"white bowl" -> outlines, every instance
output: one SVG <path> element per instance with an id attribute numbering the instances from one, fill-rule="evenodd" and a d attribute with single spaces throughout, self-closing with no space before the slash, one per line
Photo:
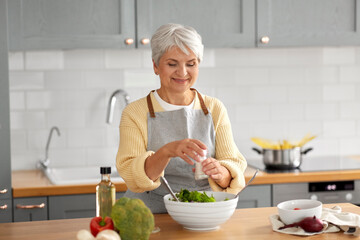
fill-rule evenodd
<path id="1" fill-rule="evenodd" d="M 226 222 L 233 214 L 236 208 L 238 202 L 238 198 L 234 198 L 235 196 L 234 194 L 222 192 L 205 191 L 208 196 L 213 196 L 217 202 L 207 202 L 203 203 L 193 202 L 182 202 L 172 201 L 173 197 L 169 194 L 164 196 L 164 200 L 165 206 L 170 216 L 177 222 L 182 225 L 185 229 L 199 231 L 206 231 L 218 229 L 220 225 Z M 227 197 L 230 200 L 224 201 Z"/>
<path id="2" fill-rule="evenodd" d="M 320 201 L 307 199 L 299 199 L 297 200 L 291 200 L 279 203 L 277 206 L 278 211 L 281 221 L 286 224 L 290 224 L 301 221 L 302 220 L 307 217 L 311 217 L 315 216 L 320 219 L 322 212 L 322 204 Z"/>

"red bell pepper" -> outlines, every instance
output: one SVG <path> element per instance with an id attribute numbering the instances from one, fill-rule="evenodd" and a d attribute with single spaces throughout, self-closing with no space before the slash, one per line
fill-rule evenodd
<path id="1" fill-rule="evenodd" d="M 107 229 L 114 230 L 114 226 L 113 222 L 111 218 L 107 216 L 103 219 L 100 215 L 99 217 L 95 217 L 91 219 L 90 225 L 90 229 L 93 236 L 96 237 L 96 236 L 99 232 Z"/>

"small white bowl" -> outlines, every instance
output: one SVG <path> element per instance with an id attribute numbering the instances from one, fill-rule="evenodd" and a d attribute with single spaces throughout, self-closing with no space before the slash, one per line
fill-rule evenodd
<path id="1" fill-rule="evenodd" d="M 300 199 L 296 200 L 291 200 L 282 202 L 277 205 L 278 212 L 280 217 L 281 221 L 286 224 L 290 224 L 301 221 L 302 220 L 307 217 L 311 217 L 316 216 L 317 218 L 321 218 L 322 210 L 322 204 L 320 201 L 307 199 Z"/>
<path id="2" fill-rule="evenodd" d="M 164 200 L 165 206 L 170 216 L 177 222 L 182 225 L 185 229 L 197 231 L 207 231 L 214 230 L 218 229 L 220 225 L 226 222 L 233 214 L 236 208 L 238 202 L 238 198 L 233 198 L 236 196 L 233 194 L 222 192 L 205 191 L 208 196 L 214 195 L 216 202 L 207 202 L 203 203 L 193 202 L 178 202 L 168 199 L 173 199 L 170 194 L 164 196 Z M 230 200 L 224 201 L 227 197 Z"/>

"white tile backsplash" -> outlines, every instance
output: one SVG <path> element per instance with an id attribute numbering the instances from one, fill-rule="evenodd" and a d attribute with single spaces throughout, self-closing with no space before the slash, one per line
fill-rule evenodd
<path id="1" fill-rule="evenodd" d="M 119 69 L 136 68 L 140 68 L 142 65 L 142 52 L 134 49 L 130 49 L 132 50 L 106 50 L 105 53 L 105 65 L 107 69 Z M 149 57 L 149 61 L 151 62 L 151 54 L 150 56 L 146 56 Z"/>
<path id="2" fill-rule="evenodd" d="M 63 69 L 63 60 L 64 60 L 62 51 L 38 51 L 34 52 L 26 52 L 25 55 L 25 69 L 30 70 L 46 70 Z"/>
<path id="3" fill-rule="evenodd" d="M 321 86 L 311 85 L 312 86 L 306 85 L 296 85 L 292 86 L 288 86 L 288 99 L 289 103 L 322 103 L 323 95 L 323 89 Z"/>
<path id="4" fill-rule="evenodd" d="M 356 121 L 350 121 L 343 120 L 345 121 L 325 121 L 324 124 L 324 131 L 323 133 L 324 137 L 342 137 L 355 136 L 356 132 Z"/>
<path id="5" fill-rule="evenodd" d="M 323 51 L 323 60 L 325 65 L 342 65 L 355 64 L 356 62 L 356 48 L 352 47 L 339 47 L 335 48 L 324 48 Z"/>
<path id="6" fill-rule="evenodd" d="M 25 109 L 25 93 L 21 91 L 12 91 L 14 92 L 10 92 L 10 109 L 13 110 L 18 110 Z"/>
<path id="7" fill-rule="evenodd" d="M 41 111 L 35 111 L 25 112 L 16 111 L 10 113 L 10 120 L 11 122 L 10 127 L 11 125 L 11 130 L 16 129 L 31 129 L 29 130 L 38 129 L 42 129 L 46 127 L 46 117 L 45 112 Z"/>
<path id="8" fill-rule="evenodd" d="M 68 50 L 63 53 L 64 57 L 63 62 L 64 60 L 64 68 L 66 69 L 79 70 L 83 69 L 85 70 L 104 69 L 105 67 L 105 54 L 103 50 Z"/>
<path id="9" fill-rule="evenodd" d="M 27 90 L 40 89 L 44 89 L 45 84 L 44 83 L 44 74 L 43 72 L 23 71 L 10 71 L 9 75 L 9 79 L 10 91 L 15 90 Z"/>
<path id="10" fill-rule="evenodd" d="M 68 145 L 70 148 L 77 147 L 104 147 L 106 142 L 106 132 L 102 129 L 91 129 L 86 128 L 82 129 L 71 129 L 68 131 L 67 138 Z"/>
<path id="11" fill-rule="evenodd" d="M 356 65 L 352 66 L 346 66 L 340 67 L 340 82 L 341 82 L 348 83 L 346 82 L 355 83 L 360 83 L 360 65 Z"/>
<path id="12" fill-rule="evenodd" d="M 333 66 L 335 67 L 324 66 L 321 66 L 317 67 L 309 67 L 304 69 L 305 73 L 304 77 L 305 77 L 304 83 L 306 84 L 313 85 L 320 85 L 326 83 L 331 83 L 336 84 L 339 80 L 339 67 Z"/>
<path id="13" fill-rule="evenodd" d="M 15 70 L 24 70 L 24 53 L 22 52 L 13 52 L 9 53 L 9 69 L 10 71 Z"/>
<path id="14" fill-rule="evenodd" d="M 305 120 L 334 120 L 339 118 L 339 104 L 337 103 L 308 103 L 310 104 L 305 104 Z"/>
<path id="15" fill-rule="evenodd" d="M 219 98 L 227 108 L 233 131 L 234 138 L 241 152 L 247 157 L 260 157 L 251 148 L 255 146 L 249 138 L 256 136 L 276 140 L 286 139 L 299 140 L 308 133 L 317 134 L 316 138 L 305 146 L 314 148 L 310 156 L 360 154 L 360 47 L 315 47 L 313 48 L 205 49 L 204 59 L 200 66 L 199 78 L 195 86 L 200 92 Z M 34 169 L 36 162 L 45 157 L 45 147 L 50 128 L 57 125 L 60 129 L 61 137 L 54 134 L 49 152 L 52 166 L 114 165 L 119 139 L 119 123 L 124 103 L 122 99 L 117 100 L 113 124 L 105 124 L 107 103 L 111 94 L 119 88 L 126 90 L 130 96 L 130 101 L 146 96 L 150 90 L 160 87 L 158 76 L 154 76 L 150 50 L 108 50 L 75 50 L 59 51 L 15 52 L 9 54 L 12 161 L 12 169 Z"/>
<path id="16" fill-rule="evenodd" d="M 85 84 L 86 88 L 101 89 L 105 89 L 111 91 L 115 90 L 119 88 L 124 88 L 124 74 L 123 70 L 110 70 L 112 71 L 106 70 L 107 71 L 103 70 L 104 71 L 86 71 L 82 74 L 84 81 L 85 79 Z"/>
<path id="17" fill-rule="evenodd" d="M 355 100 L 355 93 L 356 87 L 355 85 L 345 84 L 343 85 L 337 84 L 335 85 L 328 85 L 324 86 L 324 94 L 323 92 L 324 100 L 325 102 L 330 101 L 348 101 Z"/>
<path id="18" fill-rule="evenodd" d="M 50 109 L 50 108 L 52 105 L 51 97 L 51 93 L 46 91 L 32 91 L 26 93 L 26 108 L 29 110 L 35 110 L 39 109 L 41 110 Z"/>
<path id="19" fill-rule="evenodd" d="M 271 120 L 279 121 L 290 120 L 303 120 L 304 118 L 304 105 L 302 104 L 273 104 L 270 106 L 271 116 Z"/>
<path id="20" fill-rule="evenodd" d="M 303 83 L 305 79 L 305 72 L 303 68 L 288 66 L 283 66 L 285 67 L 277 68 L 271 68 L 269 71 L 269 82 L 274 85 L 298 85 Z"/>
<path id="21" fill-rule="evenodd" d="M 340 104 L 340 118 L 343 119 L 360 119 L 360 102 L 346 102 Z"/>
<path id="22" fill-rule="evenodd" d="M 48 91 L 50 89 L 63 90 L 82 89 L 86 86 L 82 71 L 76 71 L 68 70 L 66 71 L 48 71 L 44 72 L 45 87 Z"/>

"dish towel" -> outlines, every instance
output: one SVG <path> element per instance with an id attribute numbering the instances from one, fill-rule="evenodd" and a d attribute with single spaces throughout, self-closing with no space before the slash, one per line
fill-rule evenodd
<path id="1" fill-rule="evenodd" d="M 342 212 L 341 207 L 337 206 L 332 207 L 334 208 L 323 208 L 321 219 L 324 226 L 322 231 L 314 233 L 306 232 L 301 228 L 299 227 L 286 228 L 281 230 L 278 229 L 285 225 L 280 219 L 279 215 L 272 215 L 269 217 L 272 227 L 273 231 L 289 234 L 307 236 L 318 234 L 335 232 L 344 231 L 345 234 L 350 234 L 356 236 L 360 236 L 360 215 L 352 213 Z"/>

